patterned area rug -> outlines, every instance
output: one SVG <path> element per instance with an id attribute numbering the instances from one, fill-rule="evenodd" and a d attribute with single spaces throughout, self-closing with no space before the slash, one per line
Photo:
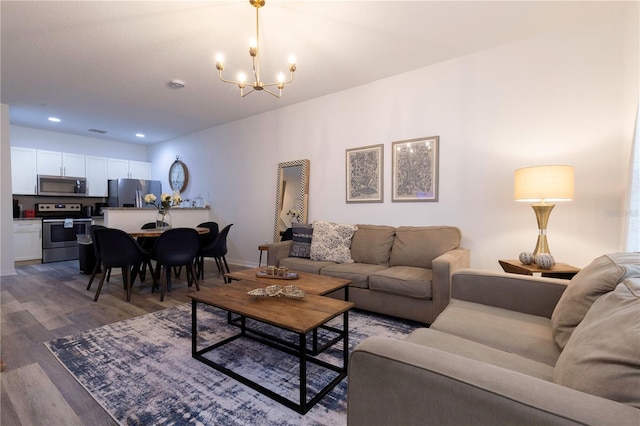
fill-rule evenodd
<path id="1" fill-rule="evenodd" d="M 346 425 L 347 379 L 343 380 L 304 416 L 192 358 L 191 353 L 191 305 L 186 304 L 123 321 L 46 343 L 47 347 L 90 394 L 119 424 L 136 425 L 166 424 L 223 425 Z M 215 350 L 208 357 L 295 401 L 299 396 L 297 360 L 290 355 L 246 338 L 240 338 Z M 403 337 L 420 324 L 353 310 L 349 314 L 349 350 L 368 336 Z M 199 305 L 198 314 L 199 349 L 237 333 L 238 328 L 227 324 L 226 312 Z M 336 373 L 308 363 L 308 392 L 313 393 L 334 378 Z M 341 366 L 341 343 L 321 354 L 318 358 Z M 266 325 L 253 322 L 252 326 L 294 342 L 296 337 Z M 330 337 L 327 332 L 319 332 L 319 342 Z M 332 321 L 334 326 L 341 327 L 341 317 Z"/>

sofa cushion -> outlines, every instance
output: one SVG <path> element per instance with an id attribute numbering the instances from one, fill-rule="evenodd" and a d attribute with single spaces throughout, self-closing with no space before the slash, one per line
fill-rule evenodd
<path id="1" fill-rule="evenodd" d="M 310 258 L 310 250 L 313 233 L 313 226 L 310 224 L 292 224 L 292 242 L 289 256 L 291 257 Z"/>
<path id="2" fill-rule="evenodd" d="M 383 292 L 422 299 L 430 299 L 432 296 L 432 270 L 408 266 L 395 266 L 371 274 L 369 278 L 369 288 L 373 291 Z"/>
<path id="3" fill-rule="evenodd" d="M 460 229 L 453 227 L 421 227 L 401 226 L 396 229 L 395 238 L 393 243 L 389 265 L 392 266 L 411 266 L 432 269 L 432 260 L 445 253 L 458 247 L 460 242 L 461 234 Z"/>
<path id="4" fill-rule="evenodd" d="M 351 240 L 356 229 L 355 225 L 333 223 L 315 220 L 313 226 L 314 229 L 310 252 L 310 256 L 311 260 L 330 261 L 340 263 L 346 263 L 353 262 L 350 251 Z"/>
<path id="5" fill-rule="evenodd" d="M 334 262 L 314 261 L 309 259 L 303 258 L 289 257 L 280 260 L 279 266 L 288 268 L 295 271 L 311 273 L 320 274 L 320 270 L 324 267 L 334 264 Z"/>
<path id="6" fill-rule="evenodd" d="M 344 263 L 340 264 L 331 264 L 322 268 L 319 274 L 351 280 L 350 287 L 356 287 L 365 289 L 369 287 L 369 275 L 380 270 L 386 269 L 386 266 L 361 263 Z"/>
<path id="7" fill-rule="evenodd" d="M 613 290 L 618 283 L 629 277 L 640 277 L 640 253 L 617 253 L 601 256 L 593 261 L 572 278 L 569 285 L 561 297 L 554 310 L 551 318 L 555 340 L 561 349 L 565 346 L 575 328 L 582 320 L 591 306 L 600 296 Z"/>
<path id="8" fill-rule="evenodd" d="M 404 338 L 402 339 L 420 345 L 429 347 L 497 366 L 505 368 L 544 380 L 548 381 L 552 381 L 554 371 L 553 367 L 513 353 L 494 348 L 457 336 L 441 332 L 437 330 L 425 328 L 419 328 Z"/>
<path id="9" fill-rule="evenodd" d="M 595 301 L 580 324 L 574 330 L 557 362 L 554 374 L 554 381 L 561 385 L 640 408 L 640 278 L 629 278 L 617 286 L 614 290 Z"/>
<path id="10" fill-rule="evenodd" d="M 359 224 L 356 231 L 353 236 L 351 244 L 351 255 L 355 263 L 362 263 L 388 266 L 395 234 L 395 228 L 390 226 L 378 225 L 361 225 Z"/>
<path id="11" fill-rule="evenodd" d="M 431 325 L 432 329 L 455 335 L 501 350 L 517 354 L 554 367 L 561 352 L 553 338 L 550 319 L 542 317 L 476 303 L 452 299 L 449 304 Z"/>

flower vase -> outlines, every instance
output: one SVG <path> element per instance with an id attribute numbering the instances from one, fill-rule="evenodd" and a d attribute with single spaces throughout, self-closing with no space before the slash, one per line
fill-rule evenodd
<path id="1" fill-rule="evenodd" d="M 157 215 L 156 218 L 155 224 L 157 229 L 167 229 L 171 228 L 171 216 L 169 210 L 159 210 Z"/>

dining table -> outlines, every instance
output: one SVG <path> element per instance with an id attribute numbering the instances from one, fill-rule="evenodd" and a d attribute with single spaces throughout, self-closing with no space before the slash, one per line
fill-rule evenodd
<path id="1" fill-rule="evenodd" d="M 130 236 L 137 237 L 145 237 L 150 238 L 159 237 L 162 233 L 171 228 L 159 228 L 141 229 L 133 231 L 127 231 Z M 193 227 L 199 234 L 205 234 L 210 232 L 209 228 L 203 227 Z"/>
<path id="2" fill-rule="evenodd" d="M 128 234 L 135 238 L 143 237 L 144 238 L 156 238 L 162 235 L 162 233 L 173 228 L 167 227 L 162 228 L 154 228 L 142 229 L 131 231 L 127 231 Z M 206 234 L 210 232 L 210 229 L 206 227 L 192 227 L 200 234 Z M 172 289 L 171 278 L 170 273 L 167 277 L 167 288 L 169 291 Z M 179 270 L 175 271 L 177 277 L 179 274 Z M 144 277 L 144 272 L 142 272 L 140 277 Z M 154 275 L 153 271 L 150 272 Z"/>

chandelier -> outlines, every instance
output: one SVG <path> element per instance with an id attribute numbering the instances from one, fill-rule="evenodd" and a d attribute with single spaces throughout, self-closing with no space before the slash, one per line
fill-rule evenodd
<path id="1" fill-rule="evenodd" d="M 246 76 L 243 72 L 238 75 L 238 80 L 228 80 L 223 77 L 222 73 L 224 69 L 223 57 L 219 53 L 216 57 L 216 67 L 219 72 L 219 77 L 221 81 L 237 85 L 240 89 L 241 96 L 244 97 L 254 91 L 264 91 L 278 98 L 282 97 L 282 90 L 285 85 L 293 81 L 293 74 L 296 70 L 295 58 L 290 57 L 288 67 L 290 74 L 289 80 L 285 81 L 284 74 L 280 73 L 277 82 L 269 83 L 262 82 L 260 78 L 260 72 L 259 49 L 260 45 L 259 36 L 259 9 L 265 5 L 265 0 L 249 0 L 250 4 L 256 8 L 256 38 L 250 41 L 249 52 L 251 57 L 254 79 L 253 83 L 246 82 Z M 268 87 L 277 87 L 278 92 L 271 91 Z M 246 87 L 251 89 L 245 92 Z"/>

